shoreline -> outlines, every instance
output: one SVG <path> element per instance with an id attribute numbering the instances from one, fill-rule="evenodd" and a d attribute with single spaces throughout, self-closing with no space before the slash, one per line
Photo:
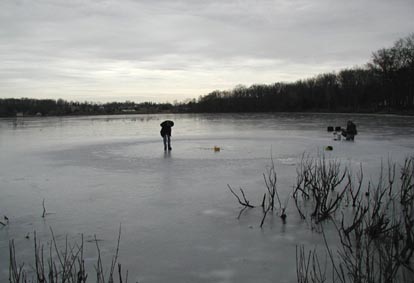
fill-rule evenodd
<path id="1" fill-rule="evenodd" d="M 144 112 L 136 111 L 138 112 L 118 113 L 91 113 L 55 115 L 30 115 L 0 116 L 0 119 L 9 119 L 13 118 L 17 119 L 26 118 L 35 118 L 58 117 L 77 117 L 100 116 L 112 116 L 123 115 L 127 116 L 132 115 L 159 115 L 194 114 L 323 114 L 327 115 L 334 114 L 343 114 L 366 115 L 391 116 L 405 116 L 409 117 L 414 116 L 414 111 L 395 111 L 387 112 L 383 111 L 373 112 L 352 112 L 340 111 L 336 112 L 322 111 L 252 111 L 224 112 L 196 112 L 186 111 Z"/>

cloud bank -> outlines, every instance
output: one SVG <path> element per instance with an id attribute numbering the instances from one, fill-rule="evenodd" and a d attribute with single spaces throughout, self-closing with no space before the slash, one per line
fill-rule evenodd
<path id="1" fill-rule="evenodd" d="M 312 1 L 294 0 L 236 0 L 222 1 L 184 0 L 180 1 L 118 0 L 1 0 L 0 6 L 0 97 L 62 98 L 69 100 L 110 101 L 116 100 L 153 101 L 161 102 L 194 98 L 217 89 L 229 89 L 238 84 L 271 83 L 279 81 L 292 81 L 321 73 L 364 64 L 369 60 L 372 52 L 380 48 L 391 46 L 395 40 L 414 32 L 414 5 L 413 1 L 366 0 L 362 1 L 316 0 Z"/>

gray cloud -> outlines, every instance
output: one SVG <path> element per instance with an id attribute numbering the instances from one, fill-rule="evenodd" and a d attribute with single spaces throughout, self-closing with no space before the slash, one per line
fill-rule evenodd
<path id="1" fill-rule="evenodd" d="M 0 6 L 0 97 L 16 96 L 77 98 L 82 97 L 128 97 L 143 94 L 147 97 L 159 97 L 160 101 L 195 97 L 217 88 L 230 88 L 236 84 L 269 83 L 282 80 L 294 80 L 323 72 L 366 63 L 372 52 L 382 47 L 390 46 L 396 40 L 414 31 L 414 5 L 412 1 L 367 0 L 363 1 L 316 0 L 312 1 L 265 0 L 213 1 L 190 0 L 174 1 L 92 0 L 88 1 L 74 0 L 2 0 Z"/>

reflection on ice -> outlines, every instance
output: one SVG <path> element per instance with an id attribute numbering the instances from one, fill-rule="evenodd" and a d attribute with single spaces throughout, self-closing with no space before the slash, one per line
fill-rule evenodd
<path id="1" fill-rule="evenodd" d="M 206 215 L 217 216 L 224 216 L 229 215 L 228 212 L 223 211 L 214 209 L 208 209 L 201 212 Z"/>
<path id="2" fill-rule="evenodd" d="M 199 274 L 200 278 L 203 279 L 207 280 L 210 282 L 224 282 L 222 283 L 229 282 L 233 282 L 233 280 L 232 278 L 234 277 L 235 271 L 230 269 L 222 269 L 220 270 L 214 270 L 204 273 Z"/>
<path id="3" fill-rule="evenodd" d="M 279 158 L 277 159 L 277 163 L 283 164 L 284 165 L 288 165 L 295 166 L 297 164 L 297 160 L 294 158 L 289 157 L 287 158 Z"/>

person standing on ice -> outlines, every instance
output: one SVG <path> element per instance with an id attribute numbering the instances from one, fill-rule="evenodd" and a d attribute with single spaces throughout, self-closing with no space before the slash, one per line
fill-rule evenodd
<path id="1" fill-rule="evenodd" d="M 349 120 L 347 123 L 347 127 L 346 130 L 342 130 L 342 134 L 346 139 L 348 141 L 354 141 L 354 138 L 356 134 L 357 136 L 357 131 L 356 126 L 353 122 Z"/>
<path id="2" fill-rule="evenodd" d="M 168 147 L 169 152 L 170 151 L 172 150 L 171 145 L 171 129 L 174 125 L 174 122 L 170 120 L 166 120 L 160 124 L 161 128 L 161 129 L 160 133 L 163 139 L 164 147 L 164 151 L 166 151 Z"/>

